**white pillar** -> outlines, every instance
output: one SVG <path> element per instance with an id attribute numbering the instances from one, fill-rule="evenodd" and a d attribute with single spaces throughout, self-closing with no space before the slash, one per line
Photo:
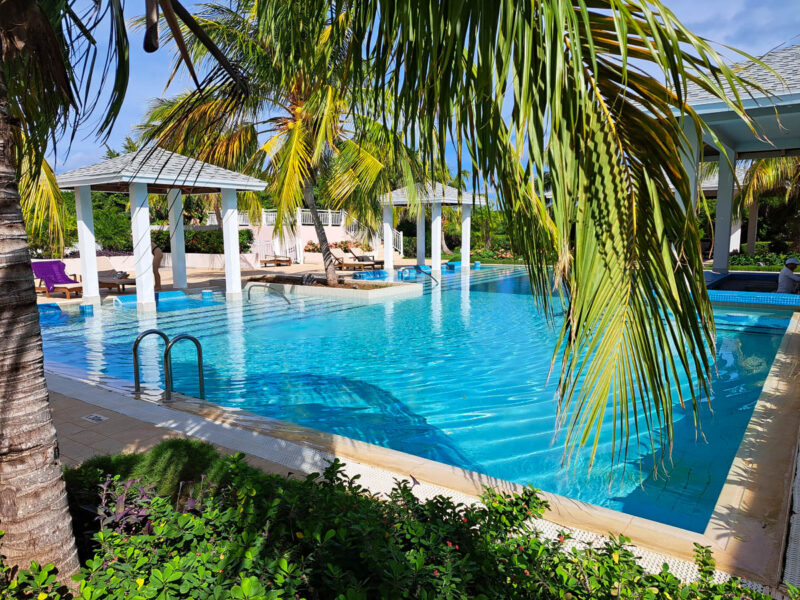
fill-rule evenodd
<path id="1" fill-rule="evenodd" d="M 731 231 L 730 244 L 729 249 L 731 253 L 738 252 L 740 251 L 741 243 L 741 226 L 742 224 L 741 219 L 736 219 L 733 223 L 731 227 Z"/>
<path id="2" fill-rule="evenodd" d="M 462 214 L 461 243 L 461 268 L 462 278 L 469 278 L 470 269 L 471 239 L 471 220 L 472 204 L 462 204 L 461 210 Z"/>
<path id="3" fill-rule="evenodd" d="M 393 229 L 393 204 L 386 204 L 383 208 L 383 224 L 382 222 L 383 231 L 384 268 L 391 276 L 394 271 Z"/>
<path id="4" fill-rule="evenodd" d="M 153 268 L 153 257 L 151 247 L 151 236 L 147 184 L 143 183 L 130 183 L 129 190 L 133 249 L 135 264 L 136 292 L 138 308 L 147 311 L 155 310 L 155 300 Z"/>
<path id="5" fill-rule="evenodd" d="M 302 207 L 297 207 L 297 214 L 296 218 L 297 222 L 296 230 L 294 238 L 295 249 L 297 262 L 299 264 L 303 264 L 303 254 L 304 248 L 302 232 Z M 319 245 L 321 240 L 316 240 Z"/>
<path id="6" fill-rule="evenodd" d="M 735 178 L 731 163 L 735 162 L 735 152 L 726 146 L 722 146 L 729 159 L 722 155 L 719 159 L 719 171 L 716 210 L 713 267 L 714 272 L 727 273 L 731 240 L 732 210 Z"/>
<path id="7" fill-rule="evenodd" d="M 417 216 L 416 230 L 417 236 L 416 242 L 417 256 L 417 266 L 425 266 L 426 249 L 425 228 L 426 209 L 424 205 L 420 205 L 419 212 Z"/>
<path id="8" fill-rule="evenodd" d="M 182 216 L 183 203 L 180 189 L 170 189 L 167 195 L 167 200 L 169 211 L 169 227 L 173 282 L 173 287 L 179 289 L 183 289 L 187 287 L 186 265 L 185 258 L 185 245 L 183 215 Z"/>
<path id="9" fill-rule="evenodd" d="M 235 189 L 223 188 L 221 192 L 223 225 L 222 223 L 225 261 L 226 295 L 227 300 L 240 300 L 242 295 L 238 225 L 237 195 Z"/>
<path id="10" fill-rule="evenodd" d="M 684 117 L 683 132 L 688 139 L 681 144 L 680 153 L 682 164 L 687 173 L 689 179 L 690 193 L 690 198 L 680 198 L 685 206 L 695 206 L 697 199 L 697 180 L 699 167 L 700 145 L 693 122 L 688 116 Z"/>
<path id="11" fill-rule="evenodd" d="M 78 240 L 79 248 L 84 303 L 98 302 L 100 298 L 97 269 L 96 248 L 90 186 L 77 186 L 75 190 L 75 194 Z"/>
<path id="12" fill-rule="evenodd" d="M 431 236 L 432 258 L 432 273 L 441 274 L 441 238 L 442 234 L 441 213 L 441 202 L 434 202 L 432 205 L 432 219 Z"/>

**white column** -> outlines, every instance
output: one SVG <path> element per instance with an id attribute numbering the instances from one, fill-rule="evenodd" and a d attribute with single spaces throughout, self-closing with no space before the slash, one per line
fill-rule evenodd
<path id="1" fill-rule="evenodd" d="M 734 190 L 734 174 L 731 163 L 735 161 L 735 152 L 727 146 L 723 146 L 728 159 L 721 155 L 719 159 L 719 171 L 716 210 L 713 267 L 714 272 L 727 273 L 731 240 L 732 210 Z"/>
<path id="2" fill-rule="evenodd" d="M 167 201 L 169 209 L 169 224 L 171 259 L 172 263 L 173 287 L 179 289 L 183 289 L 187 287 L 184 228 L 183 217 L 182 213 L 183 203 L 180 189 L 170 189 L 167 195 Z"/>
<path id="3" fill-rule="evenodd" d="M 432 219 L 431 236 L 432 258 L 432 273 L 441 274 L 441 238 L 442 234 L 441 213 L 441 202 L 434 202 L 432 205 Z"/>
<path id="4" fill-rule="evenodd" d="M 242 296 L 238 226 L 237 196 L 235 189 L 223 188 L 221 192 L 223 225 L 222 224 L 225 261 L 226 295 L 227 300 L 239 300 Z"/>
<path id="5" fill-rule="evenodd" d="M 461 210 L 462 214 L 461 243 L 461 268 L 462 278 L 469 278 L 470 269 L 471 239 L 471 219 L 472 205 L 462 204 Z"/>
<path id="6" fill-rule="evenodd" d="M 731 227 L 731 233 L 729 251 L 732 253 L 740 251 L 741 243 L 741 228 L 742 224 L 741 219 L 736 219 L 733 223 Z"/>
<path id="7" fill-rule="evenodd" d="M 416 242 L 417 256 L 417 266 L 425 266 L 426 249 L 425 228 L 426 209 L 424 205 L 420 205 L 419 212 L 417 216 L 416 230 L 417 236 Z"/>
<path id="8" fill-rule="evenodd" d="M 133 249 L 135 264 L 136 292 L 138 308 L 147 311 L 155 310 L 155 300 L 153 268 L 153 257 L 151 247 L 151 236 L 147 184 L 143 183 L 130 183 L 129 190 Z"/>
<path id="9" fill-rule="evenodd" d="M 304 246 L 302 232 L 302 208 L 298 207 L 297 210 L 297 224 L 294 241 L 295 245 L 297 262 L 299 264 L 303 264 L 303 254 Z M 317 240 L 318 245 L 321 240 Z"/>
<path id="10" fill-rule="evenodd" d="M 100 298 L 97 269 L 96 248 L 90 186 L 77 186 L 75 190 L 75 194 L 78 240 L 83 291 L 83 303 L 99 302 Z"/>
<path id="11" fill-rule="evenodd" d="M 382 222 L 383 231 L 384 268 L 391 276 L 394 271 L 393 229 L 393 204 L 386 204 L 383 208 L 383 224 Z"/>
<path id="12" fill-rule="evenodd" d="M 699 166 L 699 147 L 700 141 L 697 136 L 693 121 L 687 116 L 684 121 L 683 128 L 684 135 L 688 138 L 681 146 L 680 153 L 683 166 L 687 173 L 689 179 L 690 193 L 690 198 L 680 198 L 683 202 L 684 206 L 695 206 L 697 199 L 697 181 Z"/>

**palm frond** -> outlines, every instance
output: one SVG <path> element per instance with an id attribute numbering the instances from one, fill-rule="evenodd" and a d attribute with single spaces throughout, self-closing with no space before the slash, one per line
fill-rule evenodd
<path id="1" fill-rule="evenodd" d="M 592 459 L 600 428 L 610 412 L 615 422 L 614 451 L 623 456 L 640 423 L 654 435 L 649 445 L 654 454 L 671 449 L 673 405 L 689 401 L 696 411 L 701 397 L 708 394 L 715 337 L 711 307 L 705 290 L 696 217 L 690 204 L 680 200 L 694 197 L 680 157 L 688 142 L 685 126 L 698 138 L 704 125 L 685 102 L 688 86 L 697 86 L 720 99 L 752 128 L 740 102 L 747 84 L 707 41 L 693 34 L 658 0 L 545 0 L 541 2 L 459 3 L 366 0 L 347 4 L 353 11 L 354 46 L 366 49 L 353 55 L 353 76 L 374 93 L 389 91 L 395 99 L 394 126 L 403 118 L 418 125 L 420 152 L 424 161 L 438 160 L 443 167 L 446 144 L 465 145 L 479 172 L 495 186 L 515 244 L 525 256 L 537 302 L 550 315 L 556 305 L 566 311 L 556 357 L 560 421 L 566 424 L 565 448 L 568 456 L 590 443 Z M 535 173 L 551 173 L 552 207 L 545 207 L 543 182 Z M 686 378 L 696 383 L 684 391 L 679 383 Z"/>

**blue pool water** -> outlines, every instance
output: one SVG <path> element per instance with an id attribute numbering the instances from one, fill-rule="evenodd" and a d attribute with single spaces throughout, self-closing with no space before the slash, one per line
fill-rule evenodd
<path id="1" fill-rule="evenodd" d="M 611 422 L 605 429 L 591 474 L 580 459 L 566 472 L 562 466 L 562 435 L 554 431 L 555 378 L 547 379 L 556 336 L 533 306 L 525 271 L 517 267 L 473 269 L 469 288 L 462 289 L 460 272 L 445 274 L 439 287 L 426 278 L 423 297 L 366 306 L 328 299 L 293 296 L 291 307 L 279 296 L 254 294 L 251 302 L 225 304 L 219 295 L 209 301 L 198 296 L 162 303 L 156 315 L 144 317 L 127 308 L 104 306 L 85 317 L 75 308 L 61 314 L 45 309 L 41 316 L 46 360 L 50 368 L 86 371 L 90 378 L 112 377 L 132 382 L 131 344 L 140 331 L 158 326 L 171 336 L 190 332 L 203 342 L 207 400 L 415 454 L 695 531 L 704 531 L 789 319 L 789 312 L 718 308 L 717 366 L 711 412 L 704 403 L 701 416 L 704 439 L 696 434 L 690 409 L 675 408 L 675 443 L 669 476 L 652 477 L 648 462 L 611 465 Z M 174 352 L 175 390 L 198 394 L 193 345 L 179 343 Z M 161 342 L 152 336 L 141 345 L 143 384 L 162 387 Z"/>

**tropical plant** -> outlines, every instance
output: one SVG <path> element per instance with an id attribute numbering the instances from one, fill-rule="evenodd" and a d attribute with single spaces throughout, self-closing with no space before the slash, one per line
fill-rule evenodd
<path id="1" fill-rule="evenodd" d="M 716 564 L 709 548 L 695 544 L 696 578 L 684 582 L 665 564 L 654 572 L 643 569 L 625 537 L 610 537 L 585 545 L 565 531 L 547 535 L 533 525 L 548 506 L 531 487 L 514 494 L 484 489 L 479 503 L 464 506 L 440 495 L 423 501 L 415 495 L 415 483 L 399 480 L 384 498 L 371 493 L 336 460 L 322 473 L 303 478 L 266 475 L 247 465 L 242 454 L 222 458 L 211 445 L 173 439 L 144 454 L 94 458 L 66 474 L 71 507 L 90 518 L 75 518 L 86 556 L 75 595 L 55 582 L 50 565 L 34 565 L 15 574 L 5 573 L 0 560 L 0 599 L 6 584 L 9 598 L 75 599 L 272 600 L 283 598 L 435 598 L 505 600 L 509 598 L 659 600 L 664 598 L 770 600 L 770 594 L 752 589 L 737 577 L 720 583 L 715 580 Z M 798 600 L 798 589 L 787 585 L 787 598 Z"/>
<path id="2" fill-rule="evenodd" d="M 350 111 L 354 82 L 348 78 L 350 43 L 348 12 L 336 12 L 334 4 L 325 1 L 280 3 L 239 0 L 231 5 L 205 4 L 196 16 L 212 40 L 247 73 L 251 94 L 246 103 L 231 97 L 224 86 L 208 88 L 202 93 L 186 93 L 170 99 L 155 101 L 142 129 L 143 137 L 173 151 L 193 153 L 203 160 L 232 169 L 242 170 L 266 180 L 277 212 L 276 227 L 283 237 L 284 227 L 294 229 L 298 207 L 309 208 L 323 257 L 328 282 L 337 282 L 333 257 L 318 211 L 320 200 L 332 209 L 345 209 L 368 230 L 376 230 L 380 217 L 379 195 L 390 190 L 390 182 L 398 173 L 413 184 L 415 168 L 413 157 L 401 143 L 401 137 L 378 121 Z M 194 61 L 201 65 L 210 55 L 186 32 L 189 47 Z M 372 95 L 369 103 L 387 108 L 385 95 Z M 247 204 L 246 208 L 256 207 L 260 213 L 260 204 Z M 259 136 L 267 136 L 266 143 L 259 144 Z"/>
<path id="3" fill-rule="evenodd" d="M 740 192 L 737 196 L 734 203 L 734 212 L 742 216 L 748 213 L 748 228 L 746 252 L 752 256 L 756 250 L 756 244 L 759 202 L 763 198 L 770 196 L 782 196 L 786 203 L 800 196 L 800 157 L 792 156 L 760 159 L 752 162 L 749 166 L 745 175 Z"/>
<path id="4" fill-rule="evenodd" d="M 697 147 L 705 125 L 686 102 L 687 87 L 697 87 L 717 98 L 752 126 L 740 102 L 740 91 L 747 84 L 706 40 L 691 33 L 659 0 L 541 0 L 537 2 L 462 2 L 350 0 L 353 13 L 353 77 L 370 90 L 391 90 L 396 110 L 387 119 L 397 126 L 412 122 L 422 160 L 443 162 L 448 142 L 455 146 L 461 170 L 461 148 L 466 148 L 474 170 L 495 186 L 499 206 L 506 214 L 514 248 L 521 252 L 527 264 L 536 301 L 548 316 L 563 306 L 564 316 L 554 370 L 559 381 L 559 422 L 566 425 L 565 450 L 568 456 L 587 443 L 593 458 L 604 419 L 615 419 L 614 454 L 624 456 L 630 438 L 645 433 L 653 451 L 671 448 L 673 406 L 688 401 L 697 416 L 700 397 L 708 394 L 715 336 L 712 311 L 705 287 L 696 219 L 691 207 L 696 193 L 684 160 Z M 543 181 L 534 175 L 548 171 L 551 178 L 552 204 L 547 204 Z M 679 383 L 684 377 L 695 382 L 686 398 Z"/>
<path id="5" fill-rule="evenodd" d="M 5 533 L 0 540 L 0 550 L 12 565 L 30 564 L 33 559 L 55 565 L 62 577 L 72 575 L 78 565 L 61 474 L 55 432 L 50 415 L 33 278 L 18 191 L 19 167 L 26 164 L 27 186 L 37 186 L 40 173 L 48 173 L 41 160 L 67 127 L 77 128 L 94 108 L 103 108 L 98 130 L 100 137 L 109 132 L 121 108 L 128 81 L 128 41 L 120 0 L 96 1 L 86 6 L 74 0 L 59 1 L 0 0 L 0 266 L 0 312 L 4 326 L 0 353 L 0 522 Z M 183 10 L 176 0 L 163 1 L 173 9 Z M 108 36 L 106 43 L 97 43 L 102 31 Z M 238 73 L 231 71 L 230 77 L 238 80 Z M 108 102 L 100 104 L 101 93 Z"/>

